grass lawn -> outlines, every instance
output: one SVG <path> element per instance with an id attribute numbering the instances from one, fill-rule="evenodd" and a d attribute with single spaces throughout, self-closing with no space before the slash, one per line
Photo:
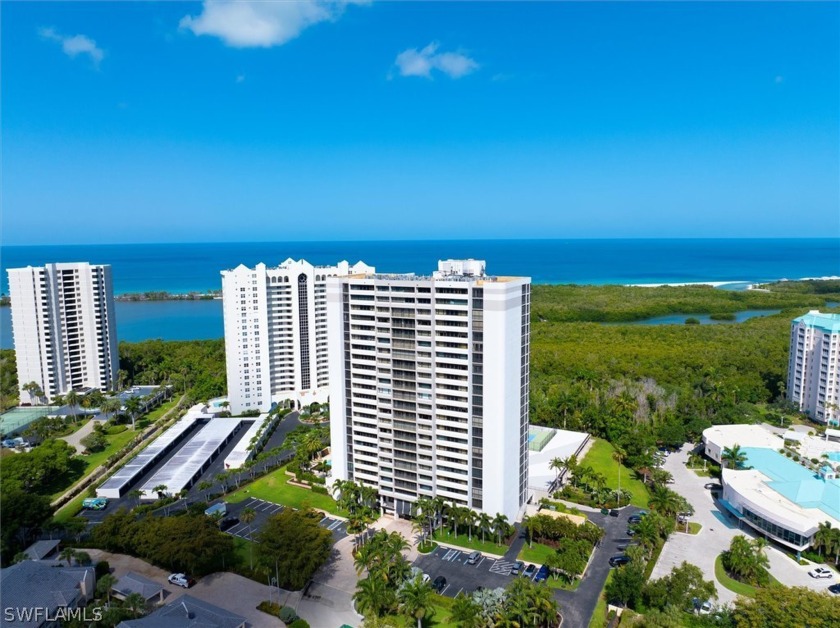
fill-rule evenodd
<path id="1" fill-rule="evenodd" d="M 137 420 L 136 422 L 138 430 L 143 429 L 147 427 L 158 420 L 171 409 L 176 406 L 180 399 L 179 397 L 174 397 L 163 404 Z"/>
<path id="2" fill-rule="evenodd" d="M 83 491 L 79 495 L 67 503 L 54 514 L 53 519 L 55 521 L 63 523 L 75 516 L 81 511 L 82 505 L 82 501 L 88 496 L 87 491 Z"/>
<path id="3" fill-rule="evenodd" d="M 124 448 L 138 434 L 130 430 L 126 430 L 113 435 L 106 435 L 108 445 L 101 451 L 87 455 L 78 455 L 73 458 L 84 462 L 84 468 L 81 475 L 70 485 L 64 487 L 50 496 L 50 500 L 56 499 L 66 492 L 70 487 L 85 478 L 110 457 Z M 76 500 L 69 502 L 73 504 Z M 78 502 L 80 507 L 81 501 Z"/>
<path id="4" fill-rule="evenodd" d="M 604 594 L 603 588 L 602 590 L 589 624 L 589 628 L 603 628 L 606 622 L 606 615 L 607 603 Z M 605 582 L 604 589 L 607 585 L 611 580 L 615 570 L 611 569 Z"/>
<path id="5" fill-rule="evenodd" d="M 689 522 L 689 528 L 688 533 L 694 535 L 698 534 L 702 527 L 701 523 L 693 522 Z M 680 531 L 684 531 L 684 528 L 680 527 Z"/>
<path id="6" fill-rule="evenodd" d="M 718 555 L 715 561 L 715 574 L 716 578 L 720 584 L 731 591 L 749 598 L 754 598 L 756 593 L 757 587 L 740 582 L 728 576 L 722 564 L 722 557 Z M 779 582 L 770 574 L 770 587 L 781 586 Z"/>
<path id="7" fill-rule="evenodd" d="M 458 624 L 449 620 L 454 599 L 432 593 L 432 612 L 423 621 L 424 628 L 458 628 Z M 397 626 L 401 628 L 414 628 L 418 625 L 416 620 L 402 615 L 393 615 L 387 616 L 388 626 Z"/>
<path id="8" fill-rule="evenodd" d="M 713 477 L 708 469 L 696 468 L 692 468 L 691 470 L 697 475 L 701 477 Z"/>
<path id="9" fill-rule="evenodd" d="M 418 552 L 422 554 L 428 554 L 434 551 L 438 547 L 437 543 L 433 542 L 425 541 L 417 546 Z"/>
<path id="10" fill-rule="evenodd" d="M 607 487 L 614 489 L 618 488 L 619 473 L 618 464 L 612 457 L 615 448 L 608 442 L 602 439 L 593 438 L 593 443 L 586 455 L 581 463 L 584 466 L 591 466 L 594 471 L 601 473 L 606 477 Z M 631 504 L 646 509 L 649 496 L 647 488 L 643 482 L 633 477 L 634 473 L 631 469 L 622 466 L 621 473 L 621 488 L 632 492 Z"/>
<path id="11" fill-rule="evenodd" d="M 269 501 L 298 509 L 309 507 L 317 508 L 346 518 L 349 514 L 339 508 L 334 499 L 328 495 L 315 493 L 307 489 L 288 484 L 290 477 L 285 472 L 286 467 L 284 466 L 227 495 L 224 500 L 235 504 L 250 497 L 260 498 Z"/>
<path id="12" fill-rule="evenodd" d="M 485 535 L 485 541 L 482 541 L 480 535 L 473 531 L 472 540 L 470 541 L 466 532 L 461 532 L 459 528 L 459 533 L 457 536 L 448 530 L 436 530 L 433 538 L 440 542 L 478 551 L 498 555 L 502 555 L 507 551 L 509 544 L 505 543 L 498 545 L 496 536 Z"/>
<path id="13" fill-rule="evenodd" d="M 556 552 L 554 548 L 538 543 L 533 543 L 533 547 L 529 547 L 527 543 L 526 542 L 516 559 L 537 564 L 542 565 L 548 557 Z"/>

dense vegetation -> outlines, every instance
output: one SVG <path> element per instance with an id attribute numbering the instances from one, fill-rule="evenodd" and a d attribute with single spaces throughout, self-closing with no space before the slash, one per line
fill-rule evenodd
<path id="1" fill-rule="evenodd" d="M 220 396 L 226 394 L 226 369 L 223 339 L 195 341 L 163 341 L 158 339 L 134 343 L 121 342 L 119 346 L 120 364 L 120 375 L 125 384 L 158 384 L 168 382 L 174 386 L 176 391 L 187 392 L 192 399 L 198 401 Z"/>
<path id="2" fill-rule="evenodd" d="M 0 413 L 17 404 L 19 392 L 14 350 L 10 349 L 0 349 Z"/>
<path id="3" fill-rule="evenodd" d="M 278 586 L 291 590 L 298 590 L 304 587 L 315 572 L 328 559 L 332 545 L 332 536 L 330 531 L 320 526 L 319 522 L 324 515 L 314 510 L 295 510 L 287 508 L 280 513 L 271 517 L 257 536 L 256 540 L 259 544 L 258 561 L 267 572 L 279 578 Z"/>
<path id="4" fill-rule="evenodd" d="M 92 537 L 95 545 L 112 552 L 125 553 L 142 558 L 161 567 L 174 571 L 183 571 L 196 576 L 201 576 L 224 568 L 225 563 L 230 564 L 234 554 L 233 537 L 221 532 L 214 521 L 200 512 L 182 512 L 176 516 L 166 517 L 147 516 L 138 520 L 135 514 L 121 509 L 105 518 L 94 530 Z"/>
<path id="5" fill-rule="evenodd" d="M 836 301 L 840 300 L 840 280 L 836 279 L 829 279 L 825 280 L 814 280 L 782 281 L 759 285 L 761 289 L 769 290 L 775 292 L 820 295 L 826 296 L 832 301 Z"/>
<path id="6" fill-rule="evenodd" d="M 670 314 L 732 313 L 750 309 L 783 309 L 824 306 L 827 301 L 840 300 L 840 287 L 832 285 L 840 282 L 825 282 L 826 286 L 809 290 L 795 290 L 793 285 L 804 282 L 785 282 L 785 290 L 776 290 L 777 283 L 773 285 L 772 291 L 737 291 L 723 290 L 707 286 L 663 286 L 654 288 L 613 285 L 596 286 L 580 285 L 535 285 L 532 289 L 532 317 L 534 321 L 557 322 L 630 322 Z"/>

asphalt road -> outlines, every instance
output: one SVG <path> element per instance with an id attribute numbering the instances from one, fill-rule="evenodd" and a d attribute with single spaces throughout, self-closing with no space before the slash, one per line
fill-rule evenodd
<path id="1" fill-rule="evenodd" d="M 630 540 L 626 533 L 629 516 L 638 512 L 639 508 L 633 506 L 622 508 L 618 517 L 613 517 L 596 513 L 587 513 L 588 519 L 606 531 L 605 535 L 599 546 L 595 548 L 593 556 L 586 573 L 575 591 L 555 590 L 555 596 L 561 607 L 564 628 L 587 628 L 610 570 L 609 557 L 622 553 L 617 546 L 625 544 Z"/>

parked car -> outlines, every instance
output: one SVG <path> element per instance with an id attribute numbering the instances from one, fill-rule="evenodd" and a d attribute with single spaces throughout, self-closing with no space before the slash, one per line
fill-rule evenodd
<path id="1" fill-rule="evenodd" d="M 549 570 L 546 565 L 542 565 L 537 572 L 534 578 L 534 582 L 538 583 L 543 582 L 547 579 L 549 574 Z"/>
<path id="2" fill-rule="evenodd" d="M 619 510 L 615 509 L 610 509 L 609 514 L 609 516 L 616 517 L 618 517 L 620 513 L 619 514 Z"/>
<path id="3" fill-rule="evenodd" d="M 829 585 L 828 590 L 829 592 L 836 595 L 840 595 L 840 583 L 837 584 Z"/>
<path id="4" fill-rule="evenodd" d="M 225 531 L 239 524 L 240 520 L 235 517 L 229 517 L 222 519 L 219 525 L 221 531 Z"/>
<path id="5" fill-rule="evenodd" d="M 195 580 L 182 573 L 172 573 L 168 578 L 168 583 L 185 588 L 189 588 L 195 584 Z"/>
<path id="6" fill-rule="evenodd" d="M 704 488 L 710 490 L 718 490 L 718 491 L 722 490 L 722 486 L 718 483 L 712 482 L 704 484 Z"/>
<path id="7" fill-rule="evenodd" d="M 447 583 L 446 577 L 441 576 L 437 576 L 432 584 L 432 588 L 440 595 L 446 587 Z"/>
<path id="8" fill-rule="evenodd" d="M 611 567 L 615 567 L 627 564 L 632 560 L 629 556 L 623 554 L 614 556 L 609 559 L 609 563 Z"/>
<path id="9" fill-rule="evenodd" d="M 515 561 L 511 570 L 511 575 L 515 576 L 519 576 L 521 574 L 525 564 L 521 561 Z"/>
<path id="10" fill-rule="evenodd" d="M 529 564 L 525 569 L 523 575 L 525 577 L 529 579 L 533 578 L 537 570 L 536 566 L 532 564 Z"/>
<path id="11" fill-rule="evenodd" d="M 695 612 L 702 615 L 707 615 L 711 614 L 712 608 L 712 604 L 711 600 L 702 601 L 698 598 L 694 598 L 692 600 Z"/>
<path id="12" fill-rule="evenodd" d="M 410 572 L 410 576 L 409 574 L 408 580 L 413 580 L 420 576 L 422 577 L 422 582 L 426 583 L 430 581 L 430 576 L 422 571 L 419 567 L 412 566 Z"/>
<path id="13" fill-rule="evenodd" d="M 106 498 L 96 497 L 98 498 L 87 498 L 83 500 L 82 505 L 83 509 L 97 510 L 101 510 L 105 509 L 108 505 L 108 499 Z"/>
<path id="14" fill-rule="evenodd" d="M 636 541 L 632 541 L 625 544 L 620 545 L 616 546 L 619 551 L 626 551 L 627 547 L 637 546 L 640 544 Z"/>
<path id="15" fill-rule="evenodd" d="M 833 577 L 833 573 L 830 569 L 822 567 L 818 567 L 808 572 L 808 575 L 813 578 L 822 579 L 829 579 Z"/>
<path id="16" fill-rule="evenodd" d="M 466 560 L 466 564 L 473 565 L 477 563 L 481 557 L 481 553 L 477 551 L 473 551 L 468 555 Z"/>
<path id="17" fill-rule="evenodd" d="M 635 535 L 636 534 L 636 530 L 634 528 L 630 527 L 628 527 L 626 531 L 626 534 L 631 537 Z"/>
<path id="18" fill-rule="evenodd" d="M 641 517 L 637 515 L 633 515 L 628 518 L 628 524 L 629 524 L 633 525 L 638 524 L 641 522 Z"/>

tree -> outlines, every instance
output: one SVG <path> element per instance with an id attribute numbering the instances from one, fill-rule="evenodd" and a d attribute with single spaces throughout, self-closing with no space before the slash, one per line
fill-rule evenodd
<path id="1" fill-rule="evenodd" d="M 204 480 L 197 485 L 198 490 L 204 493 L 205 501 L 210 502 L 210 490 L 213 486 L 212 482 Z"/>
<path id="2" fill-rule="evenodd" d="M 402 613 L 416 620 L 418 628 L 422 628 L 422 622 L 432 608 L 432 590 L 429 583 L 423 581 L 422 576 L 418 574 L 414 579 L 405 583 L 398 591 L 399 607 Z"/>
<path id="3" fill-rule="evenodd" d="M 110 421 L 122 408 L 122 404 L 119 398 L 115 397 L 105 399 L 103 403 L 100 406 L 100 411 L 106 415 L 106 419 Z"/>
<path id="4" fill-rule="evenodd" d="M 96 583 L 96 594 L 100 597 L 106 597 L 106 599 L 110 604 L 110 596 L 112 588 L 116 585 L 117 579 L 109 573 L 101 576 Z"/>
<path id="5" fill-rule="evenodd" d="M 704 580 L 702 570 L 698 567 L 683 561 L 682 565 L 673 567 L 669 575 L 659 579 L 648 582 L 644 588 L 644 598 L 647 607 L 662 610 L 669 606 L 673 606 L 682 611 L 693 611 L 694 600 L 706 601 L 718 597 L 714 581 Z"/>
<path id="6" fill-rule="evenodd" d="M 357 589 L 353 596 L 357 611 L 363 615 L 377 617 L 383 614 L 384 610 L 393 608 L 396 596 L 394 592 L 383 577 L 371 575 L 366 578 L 358 582 Z"/>
<path id="7" fill-rule="evenodd" d="M 139 413 L 142 404 L 141 400 L 137 397 L 131 397 L 126 400 L 124 406 L 126 411 L 129 415 L 132 425 L 132 430 L 136 430 L 136 420 Z"/>
<path id="8" fill-rule="evenodd" d="M 72 548 L 65 548 L 61 550 L 59 556 L 59 560 L 66 560 L 68 567 L 70 567 L 73 559 L 76 557 L 76 551 Z"/>
<path id="9" fill-rule="evenodd" d="M 474 601 L 472 597 L 466 595 L 462 592 L 459 592 L 454 599 L 451 610 L 449 620 L 462 628 L 479 628 L 485 624 L 484 620 L 481 615 L 482 607 Z"/>
<path id="10" fill-rule="evenodd" d="M 619 500 L 617 504 L 620 508 L 621 474 L 621 469 L 623 461 L 626 455 L 625 451 L 620 447 L 615 447 L 615 450 L 612 454 L 612 458 L 617 462 L 618 476 L 618 490 Z"/>
<path id="11" fill-rule="evenodd" d="M 819 555 L 822 556 L 822 552 L 831 545 L 832 531 L 832 524 L 828 520 L 823 523 L 819 523 L 817 532 L 815 533 L 813 541 L 813 547 L 818 550 Z"/>
<path id="12" fill-rule="evenodd" d="M 673 516 L 679 511 L 681 503 L 679 495 L 666 487 L 660 486 L 654 486 L 652 490 L 648 503 L 649 507 L 666 516 Z"/>
<path id="13" fill-rule="evenodd" d="M 22 389 L 27 392 L 28 392 L 33 400 L 38 405 L 42 403 L 45 395 L 41 386 L 37 382 L 33 381 L 23 384 Z"/>
<path id="14" fill-rule="evenodd" d="M 626 565 L 615 569 L 611 579 L 605 587 L 605 597 L 609 603 L 636 608 L 642 599 L 642 593 L 645 582 L 644 565 L 644 560 L 632 560 Z"/>
<path id="15" fill-rule="evenodd" d="M 501 545 L 502 543 L 502 535 L 506 533 L 509 525 L 507 516 L 498 512 L 492 521 L 492 525 L 497 535 L 498 539 L 498 544 Z"/>
<path id="16" fill-rule="evenodd" d="M 724 466 L 735 469 L 739 469 L 743 468 L 747 460 L 747 455 L 737 443 L 730 447 L 725 447 L 721 455 L 721 460 Z"/>
<path id="17" fill-rule="evenodd" d="M 735 535 L 730 544 L 730 548 L 721 555 L 721 560 L 724 568 L 734 577 L 749 584 L 762 585 L 769 581 L 769 576 L 765 568 L 769 565 L 769 560 L 763 551 L 763 545 L 757 545 L 742 535 Z"/>
<path id="18" fill-rule="evenodd" d="M 740 596 L 736 599 L 733 612 L 733 617 L 736 628 L 766 628 L 807 626 L 811 628 L 831 628 L 840 625 L 840 604 L 828 594 L 801 587 L 768 587 L 757 589 L 753 599 Z"/>
<path id="19" fill-rule="evenodd" d="M 123 603 L 124 607 L 130 612 L 133 618 L 137 618 L 144 614 L 146 610 L 146 601 L 141 594 L 136 592 L 127 595 Z"/>
<path id="20" fill-rule="evenodd" d="M 73 418 L 73 422 L 76 422 L 77 418 L 78 410 L 81 397 L 76 391 L 71 389 L 64 395 L 65 402 L 71 410 L 71 415 Z"/>
<path id="21" fill-rule="evenodd" d="M 242 510 L 239 516 L 240 521 L 248 526 L 248 536 L 250 540 L 252 530 L 251 526 L 256 516 L 256 511 L 249 506 Z M 249 545 L 249 551 L 250 567 L 253 571 L 253 545 L 252 541 Z"/>
<path id="22" fill-rule="evenodd" d="M 108 443 L 108 442 L 105 436 L 99 432 L 94 431 L 89 434 L 80 440 L 80 444 L 82 444 L 88 452 L 95 452 L 104 450 Z"/>
<path id="23" fill-rule="evenodd" d="M 477 525 L 481 533 L 481 539 L 483 543 L 485 540 L 485 534 L 491 531 L 493 523 L 492 518 L 485 512 L 479 513 Z"/>
<path id="24" fill-rule="evenodd" d="M 131 499 L 135 500 L 135 507 L 140 505 L 141 498 L 143 497 L 144 493 L 141 489 L 133 489 L 126 495 Z"/>
<path id="25" fill-rule="evenodd" d="M 316 570 L 328 559 L 332 546 L 332 534 L 318 524 L 323 515 L 311 510 L 294 510 L 289 508 L 269 518 L 257 537 L 260 551 L 258 557 L 261 564 L 279 575 L 278 586 L 293 590 L 298 590 L 304 587 Z"/>

